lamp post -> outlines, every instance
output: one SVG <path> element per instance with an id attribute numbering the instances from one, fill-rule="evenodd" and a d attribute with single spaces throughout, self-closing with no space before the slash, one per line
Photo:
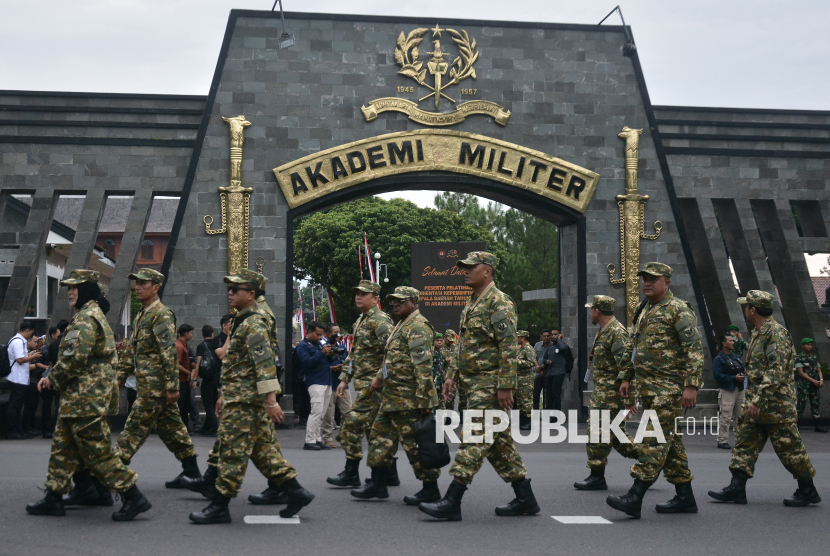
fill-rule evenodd
<path id="1" fill-rule="evenodd" d="M 376 262 L 376 271 L 375 275 L 379 284 L 380 280 L 380 267 L 383 266 L 385 272 L 384 283 L 389 283 L 388 276 L 388 265 L 380 263 L 381 254 L 377 251 L 374 255 Z"/>

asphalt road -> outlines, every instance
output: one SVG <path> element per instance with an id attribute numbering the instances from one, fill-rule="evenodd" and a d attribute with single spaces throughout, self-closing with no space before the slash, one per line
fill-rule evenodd
<path id="1" fill-rule="evenodd" d="M 186 491 L 165 489 L 163 483 L 179 472 L 178 464 L 156 436 L 151 436 L 135 457 L 132 466 L 139 474 L 139 485 L 154 507 L 129 524 L 111 522 L 110 515 L 115 508 L 69 508 L 66 518 L 27 516 L 24 506 L 40 498 L 49 456 L 49 440 L 0 441 L 0 555 L 138 555 L 185 554 L 192 556 L 253 554 L 310 555 L 403 555 L 433 553 L 480 556 L 494 554 L 583 554 L 616 553 L 665 555 L 704 554 L 826 554 L 830 537 L 830 437 L 805 429 L 802 434 L 817 473 L 816 485 L 825 502 L 803 509 L 783 507 L 782 500 L 793 493 L 797 484 L 782 467 L 768 443 L 757 465 L 755 478 L 748 483 L 748 506 L 714 503 L 705 492 L 729 484 L 729 452 L 716 449 L 713 436 L 685 437 L 700 513 L 692 515 L 659 515 L 652 506 L 673 497 L 673 487 L 662 478 L 647 492 L 642 520 L 633 520 L 605 505 L 608 493 L 622 494 L 630 487 L 629 463 L 613 452 L 607 472 L 609 492 L 578 492 L 571 485 L 587 475 L 584 446 L 563 444 L 519 446 L 542 511 L 539 515 L 514 518 L 496 517 L 493 508 L 512 499 L 512 489 L 500 480 L 487 462 L 462 500 L 463 522 L 439 522 L 402 503 L 402 498 L 420 488 L 401 450 L 399 468 L 402 486 L 390 488 L 391 496 L 387 501 L 360 501 L 350 496 L 347 489 L 329 488 L 324 478 L 343 469 L 343 451 L 310 452 L 301 450 L 303 430 L 293 429 L 279 433 L 285 456 L 299 472 L 299 481 L 316 495 L 314 502 L 300 513 L 300 524 L 249 525 L 243 522 L 246 515 L 277 515 L 281 506 L 252 506 L 245 498 L 265 488 L 265 480 L 251 464 L 240 497 L 231 502 L 232 524 L 207 526 L 193 525 L 186 516 L 207 505 L 202 497 Z M 600 524 L 562 524 L 551 516 L 597 516 L 611 522 Z M 195 437 L 201 467 L 213 439 Z M 449 481 L 446 467 L 438 485 L 444 493 Z M 369 470 L 361 466 L 362 477 Z"/>

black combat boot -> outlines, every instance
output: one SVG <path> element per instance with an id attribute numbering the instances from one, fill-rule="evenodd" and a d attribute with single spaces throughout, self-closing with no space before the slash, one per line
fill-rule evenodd
<path id="1" fill-rule="evenodd" d="M 386 486 L 400 486 L 400 480 L 398 476 L 397 468 L 396 464 L 397 464 L 398 457 L 393 457 L 393 462 L 388 468 L 388 473 L 386 477 Z M 365 478 L 365 484 L 370 485 L 372 481 L 371 477 Z"/>
<path id="2" fill-rule="evenodd" d="M 165 488 L 177 489 L 186 488 L 181 481 L 182 477 L 199 478 L 201 474 L 198 467 L 197 461 L 197 456 L 193 455 L 183 459 L 181 462 L 183 471 L 176 477 L 172 480 L 165 483 Z"/>
<path id="3" fill-rule="evenodd" d="M 232 520 L 228 507 L 230 499 L 218 493 L 217 493 L 208 506 L 199 512 L 194 512 L 189 515 L 190 520 L 198 524 L 230 523 Z"/>
<path id="4" fill-rule="evenodd" d="M 462 521 L 461 506 L 461 500 L 468 487 L 454 480 L 450 484 L 444 497 L 438 501 L 430 503 L 426 502 L 420 503 L 418 507 L 419 510 L 433 517 L 453 521 Z"/>
<path id="5" fill-rule="evenodd" d="M 135 484 L 130 489 L 125 492 L 120 494 L 123 500 L 122 508 L 112 514 L 113 521 L 127 521 L 131 520 L 139 514 L 148 511 L 152 506 L 150 502 L 144 497 Z"/>
<path id="6" fill-rule="evenodd" d="M 606 481 L 604 476 L 605 468 L 592 468 L 589 476 L 583 481 L 574 483 L 574 488 L 581 490 L 606 490 L 608 489 Z"/>
<path id="7" fill-rule="evenodd" d="M 698 511 L 692 488 L 691 481 L 674 485 L 677 493 L 671 500 L 666 503 L 656 505 L 655 510 L 659 513 L 697 513 Z"/>
<path id="8" fill-rule="evenodd" d="M 282 485 L 288 494 L 287 506 L 279 512 L 280 517 L 287 518 L 294 516 L 304 507 L 311 503 L 315 495 L 300 485 L 296 478 L 292 478 Z"/>
<path id="9" fill-rule="evenodd" d="M 336 476 L 327 478 L 327 483 L 341 487 L 360 487 L 361 485 L 359 474 L 359 470 L 360 460 L 353 460 L 347 459 L 345 465 L 345 469 Z"/>
<path id="10" fill-rule="evenodd" d="M 34 515 L 42 515 L 65 516 L 66 512 L 63 503 L 61 494 L 47 489 L 44 498 L 33 504 L 27 504 L 26 509 L 27 513 Z"/>
<path id="11" fill-rule="evenodd" d="M 205 498 L 212 499 L 218 494 L 215 488 L 215 484 L 218 472 L 216 467 L 208 465 L 204 474 L 202 477 L 192 478 L 185 476 L 181 478 L 181 484 L 188 490 L 202 494 Z"/>
<path id="12" fill-rule="evenodd" d="M 794 507 L 803 507 L 812 504 L 816 504 L 822 501 L 815 487 L 812 479 L 808 480 L 798 480 L 798 488 L 791 498 L 787 498 L 783 502 L 785 506 Z"/>
<path id="13" fill-rule="evenodd" d="M 608 496 L 606 500 L 607 504 L 613 508 L 623 512 L 632 517 L 640 520 L 641 514 L 641 510 L 643 498 L 645 493 L 652 484 L 636 479 L 633 484 L 628 493 L 622 496 Z"/>
<path id="14" fill-rule="evenodd" d="M 725 502 L 734 502 L 738 504 L 747 504 L 746 491 L 746 483 L 748 479 L 748 475 L 741 471 L 737 471 L 733 470 L 730 484 L 721 490 L 717 491 L 709 491 L 708 495 L 717 500 Z"/>
<path id="15" fill-rule="evenodd" d="M 818 419 L 814 419 L 814 432 L 819 433 L 826 433 L 829 431 L 819 425 L 819 421 Z"/>
<path id="16" fill-rule="evenodd" d="M 423 481 L 423 488 L 413 496 L 405 496 L 404 501 L 407 505 L 416 506 L 423 502 L 436 502 L 441 499 L 441 496 L 436 481 Z"/>
<path id="17" fill-rule="evenodd" d="M 82 505 L 83 506 L 111 506 L 115 503 L 109 490 L 94 477 L 90 473 L 87 469 L 77 473 L 72 477 L 75 484 L 72 491 L 63 497 L 63 502 L 64 506 Z"/>
<path id="18" fill-rule="evenodd" d="M 248 499 L 252 504 L 259 505 L 271 505 L 286 504 L 288 501 L 288 494 L 283 485 L 278 486 L 270 480 L 268 482 L 268 488 L 264 490 L 261 494 L 253 495 L 249 495 Z"/>
<path id="19" fill-rule="evenodd" d="M 531 489 L 531 480 L 527 478 L 510 483 L 515 493 L 515 499 L 505 505 L 496 507 L 495 513 L 500 516 L 534 515 L 540 513 L 540 508 Z"/>
<path id="20" fill-rule="evenodd" d="M 390 468 L 372 468 L 371 482 L 361 487 L 352 490 L 351 495 L 358 498 L 365 499 L 375 498 L 384 499 L 389 497 L 387 486 L 387 478 L 390 472 Z"/>

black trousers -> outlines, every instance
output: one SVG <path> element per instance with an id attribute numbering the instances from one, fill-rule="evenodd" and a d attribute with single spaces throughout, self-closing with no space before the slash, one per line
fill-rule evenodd
<path id="1" fill-rule="evenodd" d="M 191 431 L 191 427 L 188 425 L 191 408 L 190 383 L 188 382 L 179 382 L 179 390 L 180 396 L 178 402 L 178 406 L 181 418 L 188 430 Z"/>
<path id="2" fill-rule="evenodd" d="M 43 389 L 40 395 L 43 404 L 41 416 L 41 430 L 44 434 L 53 432 L 55 427 L 60 401 L 59 393 L 53 389 Z M 53 403 L 55 411 L 53 419 L 52 413 Z"/>
<path id="3" fill-rule="evenodd" d="M 540 397 L 543 391 L 544 387 L 544 377 L 540 377 L 536 376 L 534 380 L 533 401 L 533 409 L 540 409 Z"/>
<path id="4" fill-rule="evenodd" d="M 203 404 L 205 408 L 205 418 L 202 430 L 207 431 L 216 431 L 218 428 L 218 421 L 215 410 L 218 397 L 218 384 L 210 382 L 203 382 L 201 386 L 201 395 Z"/>
<path id="5" fill-rule="evenodd" d="M 295 412 L 301 422 L 308 419 L 311 411 L 310 397 L 307 386 L 303 380 L 295 380 L 293 393 L 294 397 L 294 404 Z"/>
<path id="6" fill-rule="evenodd" d="M 24 405 L 28 384 L 20 384 L 9 382 L 10 390 L 10 395 L 7 410 L 7 430 L 8 434 L 22 434 L 23 430 L 21 413 Z"/>
<path id="7" fill-rule="evenodd" d="M 36 414 L 41 399 L 36 384 L 29 384 L 26 389 L 24 395 L 24 402 L 22 416 L 22 427 L 24 431 L 36 431 L 37 427 L 35 426 Z"/>
<path id="8" fill-rule="evenodd" d="M 132 388 L 127 388 L 128 416 L 131 411 L 134 404 L 137 398 L 137 390 Z"/>
<path id="9" fill-rule="evenodd" d="M 561 410 L 562 406 L 562 387 L 566 374 L 559 374 L 561 375 L 547 376 L 544 378 L 545 400 L 545 409 L 554 410 Z"/>

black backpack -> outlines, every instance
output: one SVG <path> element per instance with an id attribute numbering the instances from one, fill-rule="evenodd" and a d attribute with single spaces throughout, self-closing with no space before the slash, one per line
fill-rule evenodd
<path id="1" fill-rule="evenodd" d="M 205 381 L 213 381 L 216 377 L 217 371 L 221 368 L 218 358 L 213 351 L 213 347 L 209 341 L 204 341 L 205 351 L 201 358 L 199 369 L 199 376 Z"/>
<path id="2" fill-rule="evenodd" d="M 0 344 L 0 350 L 5 354 L 5 358 L 0 354 L 0 378 L 5 378 L 11 374 L 12 366 L 9 360 L 9 356 L 8 349 L 10 345 L 11 341 L 6 344 Z"/>

